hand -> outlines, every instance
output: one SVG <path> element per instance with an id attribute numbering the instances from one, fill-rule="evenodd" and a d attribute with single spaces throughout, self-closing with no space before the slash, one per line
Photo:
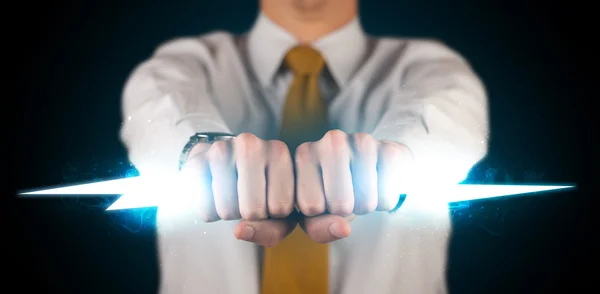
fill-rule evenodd
<path id="1" fill-rule="evenodd" d="M 221 141 L 210 144 L 197 145 L 190 153 L 182 172 L 191 173 L 200 181 L 204 179 L 212 179 L 212 186 L 210 180 L 206 180 L 199 194 L 201 206 L 196 208 L 199 215 L 205 222 L 213 222 L 219 220 L 232 220 L 243 219 L 234 230 L 236 238 L 256 243 L 267 247 L 274 246 L 286 237 L 293 229 L 297 222 L 287 218 L 294 210 L 294 186 L 293 167 L 290 154 L 286 145 L 280 141 L 264 141 L 251 134 L 244 133 L 231 140 Z"/>
<path id="2" fill-rule="evenodd" d="M 360 133 L 350 135 L 338 130 L 331 130 L 320 141 L 301 144 L 297 149 L 295 155 L 296 168 L 297 206 L 306 217 L 300 224 L 308 235 L 316 242 L 327 243 L 349 236 L 351 228 L 349 222 L 357 215 L 366 214 L 375 211 L 389 211 L 397 205 L 401 192 L 401 187 L 397 184 L 403 172 L 409 172 L 413 154 L 404 145 L 389 141 L 377 141 L 368 134 Z"/>

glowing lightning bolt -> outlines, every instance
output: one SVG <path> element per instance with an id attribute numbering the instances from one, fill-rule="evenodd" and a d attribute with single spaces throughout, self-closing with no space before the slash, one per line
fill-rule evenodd
<path id="1" fill-rule="evenodd" d="M 181 191 L 174 190 L 173 187 L 185 188 L 180 179 L 173 179 L 169 182 L 162 178 L 160 182 L 167 182 L 171 184 L 159 186 L 156 182 L 138 177 L 127 178 L 91 183 L 20 193 L 20 195 L 31 197 L 33 196 L 52 195 L 123 195 L 106 210 L 116 210 L 158 206 L 161 202 L 166 200 L 173 201 L 173 195 Z M 429 186 L 416 188 L 419 194 L 438 195 L 434 200 L 449 203 L 532 193 L 539 192 L 570 189 L 575 187 L 571 185 L 497 185 L 475 184 L 458 184 L 450 186 L 436 187 Z M 405 193 L 410 196 L 411 191 Z"/>

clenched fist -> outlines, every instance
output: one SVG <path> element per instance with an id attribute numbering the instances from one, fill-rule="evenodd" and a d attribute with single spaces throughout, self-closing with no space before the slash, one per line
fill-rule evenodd
<path id="1" fill-rule="evenodd" d="M 234 232 L 235 236 L 240 239 L 256 243 L 263 246 L 274 246 L 286 237 L 293 229 L 298 222 L 286 219 L 294 210 L 294 178 L 292 160 L 287 145 L 280 141 L 265 141 L 251 134 L 244 133 L 231 140 L 220 141 L 210 144 L 201 144 L 194 147 L 190 153 L 182 171 L 193 174 L 199 179 L 209 179 L 205 182 L 213 184 L 200 190 L 201 206 L 196 208 L 200 218 L 207 222 L 242 219 Z"/>
<path id="2" fill-rule="evenodd" d="M 295 227 L 298 221 L 307 234 L 316 242 L 326 243 L 347 237 L 350 233 L 350 222 L 354 216 L 379 211 L 388 211 L 394 208 L 399 200 L 402 186 L 397 184 L 411 171 L 412 154 L 404 145 L 394 142 L 377 140 L 365 133 L 347 134 L 337 129 L 329 132 L 318 142 L 307 142 L 299 146 L 294 154 L 296 178 L 294 180 L 294 166 L 287 145 L 280 141 L 264 141 L 251 134 L 244 133 L 231 140 L 197 145 L 190 153 L 183 170 L 200 179 L 209 179 L 199 195 L 202 205 L 196 208 L 201 218 L 207 222 L 243 219 L 233 232 L 238 239 L 252 242 L 268 247 L 274 246 L 284 239 Z M 304 220 L 292 216 L 295 204 L 304 215 Z"/>
<path id="3" fill-rule="evenodd" d="M 350 234 L 349 222 L 355 215 L 366 214 L 375 211 L 389 211 L 396 206 L 400 198 L 402 186 L 397 184 L 407 178 L 407 174 L 411 171 L 412 155 L 409 149 L 400 143 L 385 141 L 378 141 L 366 133 L 347 134 L 337 129 L 329 132 L 318 142 L 307 142 L 298 147 L 295 154 L 297 195 L 297 205 L 306 218 L 300 223 L 308 235 L 316 242 L 325 243 L 346 237 Z"/>

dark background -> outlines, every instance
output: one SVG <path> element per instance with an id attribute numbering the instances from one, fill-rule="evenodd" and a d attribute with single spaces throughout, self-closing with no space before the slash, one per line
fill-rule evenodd
<path id="1" fill-rule="evenodd" d="M 142 1 L 48 1 L 23 7 L 24 13 L 14 12 L 20 21 L 8 26 L 15 34 L 17 56 L 18 70 L 9 72 L 20 80 L 16 97 L 21 108 L 16 112 L 16 145 L 15 170 L 17 190 L 120 177 L 128 170 L 126 154 L 117 137 L 120 121 L 120 95 L 123 84 L 133 67 L 147 57 L 157 45 L 173 37 L 198 34 L 217 29 L 242 33 L 252 25 L 257 9 L 256 1 L 232 0 L 206 1 Z M 591 136 L 581 128 L 578 101 L 587 95 L 583 89 L 581 56 L 586 56 L 587 47 L 577 42 L 582 23 L 570 19 L 585 9 L 572 2 L 559 4 L 540 1 L 507 0 L 503 1 L 441 0 L 399 1 L 369 0 L 361 5 L 363 25 L 366 31 L 375 35 L 397 35 L 439 38 L 466 56 L 487 85 L 490 96 L 492 136 L 489 156 L 473 172 L 472 180 L 490 182 L 578 183 L 581 179 L 581 138 Z M 451 244 L 449 280 L 452 293 L 580 293 L 587 280 L 584 263 L 590 256 L 583 245 L 586 222 L 586 199 L 581 186 L 577 191 L 552 193 L 542 196 L 471 202 L 469 206 L 456 207 L 453 211 L 455 230 Z M 109 213 L 102 211 L 115 198 L 99 199 L 39 199 L 19 200 L 10 227 L 19 236 L 14 251 L 5 251 L 9 260 L 16 261 L 17 268 L 11 271 L 20 288 L 67 293 L 152 293 L 156 290 L 158 274 L 152 225 L 153 210 L 141 210 L 125 213 Z"/>

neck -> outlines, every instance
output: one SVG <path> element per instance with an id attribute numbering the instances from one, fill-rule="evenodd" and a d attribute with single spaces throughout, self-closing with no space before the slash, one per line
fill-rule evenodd
<path id="1" fill-rule="evenodd" d="M 327 1 L 316 7 L 306 8 L 284 3 L 288 1 L 272 0 L 271 1 L 262 1 L 261 11 L 273 21 L 294 36 L 299 42 L 307 44 L 313 43 L 322 37 L 344 26 L 356 17 L 358 8 L 356 3 L 350 4 L 345 1 L 345 5 L 339 5 L 339 1 Z M 263 2 L 269 2 L 268 6 Z"/>

